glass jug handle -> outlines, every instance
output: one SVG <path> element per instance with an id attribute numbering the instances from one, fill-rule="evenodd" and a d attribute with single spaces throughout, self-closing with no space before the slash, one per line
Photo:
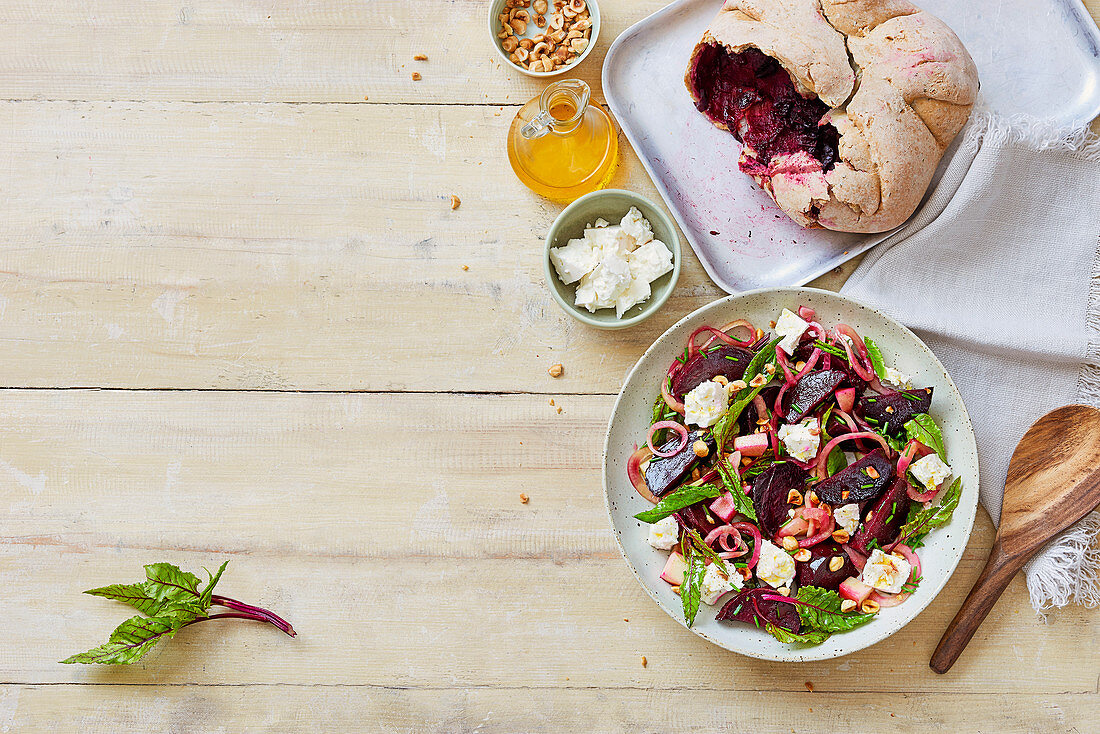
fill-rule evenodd
<path id="1" fill-rule="evenodd" d="M 537 116 L 521 128 L 520 132 L 524 138 L 531 139 L 540 138 L 550 132 L 554 119 L 552 115 L 547 111 L 541 111 Z"/>

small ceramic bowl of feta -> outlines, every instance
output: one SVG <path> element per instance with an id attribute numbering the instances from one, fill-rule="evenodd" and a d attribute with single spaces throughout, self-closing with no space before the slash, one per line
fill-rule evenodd
<path id="1" fill-rule="evenodd" d="M 658 311 L 669 298 L 680 275 L 682 252 L 676 227 L 667 213 L 647 198 L 629 191 L 611 189 L 593 192 L 576 200 L 557 217 L 547 234 L 544 259 L 544 272 L 552 296 L 564 311 L 583 323 L 601 329 L 621 329 L 640 323 Z"/>

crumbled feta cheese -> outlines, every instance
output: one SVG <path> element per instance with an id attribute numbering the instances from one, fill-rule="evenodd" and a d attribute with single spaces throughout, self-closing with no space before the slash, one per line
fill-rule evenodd
<path id="1" fill-rule="evenodd" d="M 622 229 L 625 233 L 633 238 L 638 246 L 644 245 L 653 239 L 653 235 L 650 223 L 645 219 L 641 213 L 636 207 L 632 207 L 622 219 L 620 225 Z"/>
<path id="2" fill-rule="evenodd" d="M 550 259 L 556 270 L 559 278 L 564 284 L 574 283 L 593 270 L 599 265 L 599 252 L 588 239 L 572 239 L 564 246 L 550 249 Z"/>
<path id="3" fill-rule="evenodd" d="M 785 424 L 778 430 L 778 438 L 782 440 L 787 451 L 791 456 L 803 462 L 807 462 L 817 454 L 820 441 L 820 430 L 817 418 L 811 418 L 796 424 Z"/>
<path id="4" fill-rule="evenodd" d="M 675 517 L 670 515 L 670 516 L 650 525 L 649 530 L 648 542 L 652 547 L 662 550 L 669 550 L 678 542 L 679 530 L 679 525 Z"/>
<path id="5" fill-rule="evenodd" d="M 932 453 L 910 464 L 909 470 L 913 475 L 917 479 L 929 490 L 939 487 L 952 473 L 950 466 L 944 463 L 937 454 Z"/>
<path id="6" fill-rule="evenodd" d="M 892 367 L 885 367 L 886 381 L 898 387 L 905 389 L 912 389 L 913 386 L 911 377 L 899 371 Z"/>
<path id="7" fill-rule="evenodd" d="M 809 323 L 800 318 L 797 314 L 785 308 L 776 323 L 775 330 L 776 335 L 783 338 L 777 346 L 789 355 L 793 354 L 798 345 L 801 337 L 809 327 Z"/>
<path id="8" fill-rule="evenodd" d="M 761 540 L 760 556 L 757 563 L 756 572 L 758 579 L 777 589 L 788 584 L 793 580 L 796 568 L 794 559 L 785 551 L 766 540 Z"/>
<path id="9" fill-rule="evenodd" d="M 617 300 L 630 285 L 631 277 L 629 266 L 625 260 L 619 257 L 607 257 L 590 273 L 582 277 L 576 293 L 576 305 L 586 307 L 591 313 L 600 308 L 608 308 L 614 306 Z"/>
<path id="10" fill-rule="evenodd" d="M 884 553 L 881 549 L 875 549 L 865 564 L 861 577 L 863 583 L 885 593 L 899 593 L 911 574 L 911 564 L 900 555 Z"/>
<path id="11" fill-rule="evenodd" d="M 652 295 L 651 282 L 673 269 L 673 255 L 665 244 L 653 239 L 651 226 L 637 208 L 631 208 L 617 226 L 601 218 L 585 228 L 582 238 L 572 239 L 564 246 L 552 248 L 549 255 L 559 279 L 566 285 L 577 283 L 574 304 L 590 311 L 614 307 L 619 318 L 635 305 L 646 300 Z"/>
<path id="12" fill-rule="evenodd" d="M 649 281 L 633 276 L 628 286 L 619 297 L 615 304 L 617 317 L 622 318 L 625 312 L 635 305 L 648 299 L 651 294 L 651 289 Z"/>
<path id="13" fill-rule="evenodd" d="M 666 245 L 658 240 L 652 240 L 632 251 L 626 258 L 630 264 L 632 274 L 636 279 L 645 280 L 648 284 L 673 269 L 672 254 Z"/>
<path id="14" fill-rule="evenodd" d="M 684 396 L 685 416 L 685 423 L 694 423 L 703 429 L 716 423 L 728 406 L 729 393 L 724 386 L 712 380 L 708 380 L 701 383 Z"/>
<path id="15" fill-rule="evenodd" d="M 723 575 L 716 564 L 713 563 L 707 566 L 702 580 L 700 600 L 707 605 L 715 605 L 721 596 L 731 591 L 741 589 L 744 582 L 740 574 L 731 569 L 731 574 L 728 579 Z"/>
<path id="16" fill-rule="evenodd" d="M 833 513 L 836 523 L 851 536 L 855 533 L 860 521 L 860 512 L 858 504 L 853 503 L 844 505 L 835 509 Z"/>
<path id="17" fill-rule="evenodd" d="M 595 247 L 601 260 L 613 257 L 623 258 L 628 253 L 637 248 L 633 238 L 626 234 L 621 227 L 616 225 L 602 228 L 585 230 L 584 237 Z"/>

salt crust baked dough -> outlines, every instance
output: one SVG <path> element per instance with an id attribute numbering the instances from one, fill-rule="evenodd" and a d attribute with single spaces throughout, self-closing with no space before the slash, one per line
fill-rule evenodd
<path id="1" fill-rule="evenodd" d="M 918 206 L 944 152 L 967 121 L 979 87 L 976 66 L 960 40 L 940 19 L 903 0 L 728 0 L 692 53 L 685 82 L 698 107 L 721 128 L 729 130 L 732 121 L 739 139 L 746 140 L 740 164 L 792 219 L 803 226 L 864 233 L 888 231 L 906 221 Z M 775 60 L 787 72 L 798 94 L 828 108 L 817 130 L 794 131 L 778 154 L 761 156 L 745 138 L 767 140 L 768 133 L 754 131 L 751 111 L 742 118 L 736 101 L 726 100 L 726 109 L 714 99 L 724 87 L 721 70 L 738 68 L 742 58 L 757 59 L 752 48 Z M 795 149 L 811 135 L 817 135 L 819 154 Z M 790 99 L 774 102 L 780 115 L 792 104 Z M 816 116 L 812 108 L 802 114 Z M 767 68 L 755 72 L 767 76 Z"/>

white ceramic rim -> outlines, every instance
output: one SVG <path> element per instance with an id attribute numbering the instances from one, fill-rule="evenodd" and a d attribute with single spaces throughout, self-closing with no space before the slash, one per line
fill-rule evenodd
<path id="1" fill-rule="evenodd" d="M 858 636 L 851 638 L 852 644 L 835 651 L 821 646 L 805 647 L 776 642 L 764 652 L 740 649 L 726 641 L 716 639 L 695 627 L 687 628 L 680 609 L 669 610 L 642 576 L 626 550 L 617 530 L 611 504 L 608 458 L 613 425 L 624 397 L 626 387 L 650 355 L 671 332 L 691 321 L 738 301 L 762 294 L 789 294 L 790 302 L 797 302 L 803 294 L 836 299 L 874 313 L 900 332 L 908 334 L 924 351 L 931 365 L 942 371 L 947 383 L 961 407 L 961 422 L 972 453 L 977 456 L 976 443 L 969 414 L 950 375 L 939 360 L 915 333 L 878 309 L 836 292 L 806 287 L 773 287 L 752 290 L 730 295 L 699 308 L 677 321 L 651 344 L 628 373 L 613 406 L 605 437 L 602 458 L 602 475 L 605 505 L 612 532 L 620 552 L 638 582 L 659 607 L 679 624 L 705 640 L 730 651 L 750 657 L 778 662 L 809 662 L 842 657 L 866 648 L 890 637 L 919 615 L 940 593 L 957 568 L 971 536 L 977 511 L 979 478 L 976 459 L 972 476 L 963 477 L 964 485 L 963 496 L 952 518 L 952 524 L 961 519 L 965 525 L 958 544 L 951 552 L 945 573 L 934 582 L 934 588 L 921 605 L 909 603 L 892 608 L 904 614 L 889 614 L 857 629 L 875 629 L 875 633 L 860 642 Z M 830 640 L 843 639 L 849 632 L 835 634 Z"/>
<path id="2" fill-rule="evenodd" d="M 498 6 L 504 0 L 498 0 L 489 4 L 488 26 L 491 41 L 496 52 L 507 66 L 528 76 L 536 78 L 552 78 L 575 70 L 584 61 L 594 48 L 597 42 L 601 26 L 601 19 L 598 3 L 594 0 L 585 0 L 589 10 L 592 26 L 589 45 L 572 63 L 561 68 L 550 72 L 534 72 L 519 66 L 510 60 L 501 45 L 501 40 L 497 36 L 499 29 L 497 25 Z"/>

